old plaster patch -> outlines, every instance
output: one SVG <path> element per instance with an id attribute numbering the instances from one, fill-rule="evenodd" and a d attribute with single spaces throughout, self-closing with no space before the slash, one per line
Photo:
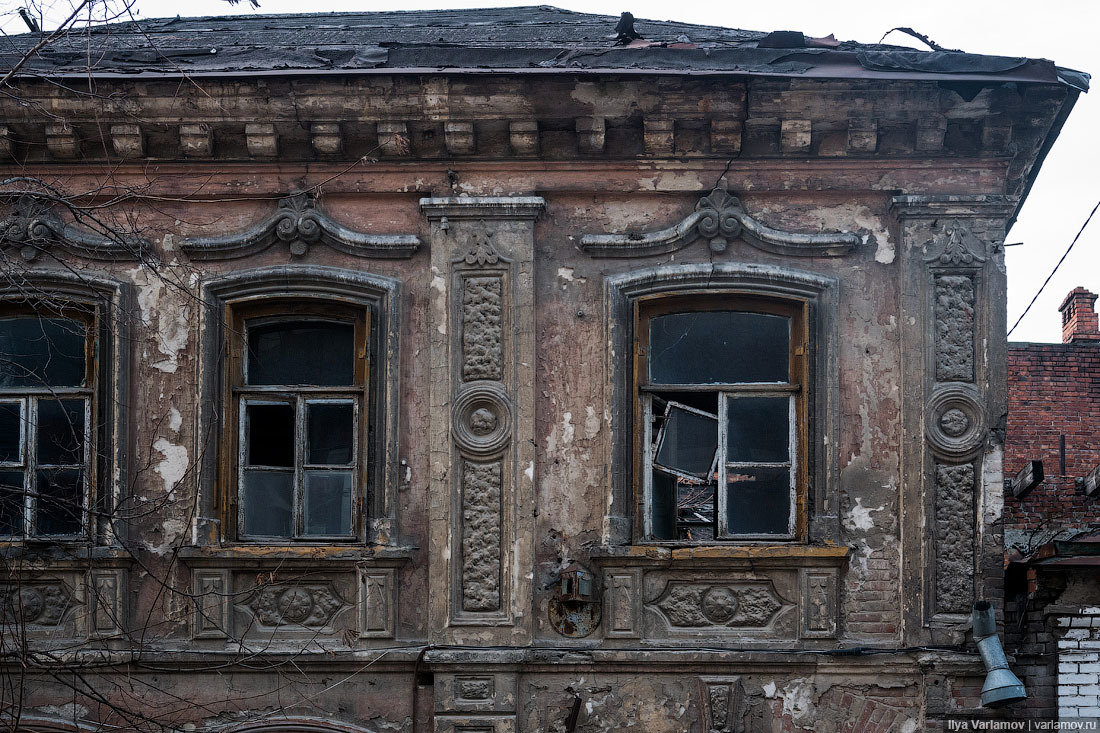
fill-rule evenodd
<path id="1" fill-rule="evenodd" d="M 188 455 L 186 447 L 172 443 L 164 438 L 159 438 L 153 445 L 154 449 L 161 453 L 164 458 L 156 465 L 155 470 L 163 479 L 166 493 L 170 493 L 179 483 L 186 474 L 188 467 Z"/>
<path id="2" fill-rule="evenodd" d="M 187 525 L 184 521 L 173 518 L 165 520 L 162 524 L 163 536 L 163 542 L 157 545 L 147 544 L 147 549 L 157 555 L 163 555 L 175 546 L 179 539 L 184 536 L 187 530 Z"/>
<path id="3" fill-rule="evenodd" d="M 813 699 L 815 688 L 811 681 L 803 679 L 794 679 L 785 687 L 780 695 L 783 701 L 783 715 L 790 715 L 793 721 L 802 724 L 808 724 L 813 722 L 815 714 Z"/>
<path id="4" fill-rule="evenodd" d="M 73 721 L 81 719 L 86 719 L 89 713 L 88 709 L 81 705 L 74 703 L 69 703 L 60 705 L 48 705 L 37 708 L 38 711 L 45 715 Z"/>
<path id="5" fill-rule="evenodd" d="M 584 437 L 588 440 L 594 439 L 601 429 L 601 419 L 594 406 L 590 405 L 585 407 L 586 411 L 584 426 Z"/>
<path id="6" fill-rule="evenodd" d="M 880 512 L 885 509 L 885 505 L 875 508 L 866 507 L 862 506 L 862 497 L 855 497 L 855 504 L 849 511 L 844 520 L 846 528 L 850 531 L 854 530 L 869 531 L 874 527 L 874 523 L 871 513 L 875 511 Z"/>
<path id="7" fill-rule="evenodd" d="M 562 282 L 561 286 L 564 291 L 570 283 L 575 283 L 582 284 L 587 282 L 587 278 L 580 276 L 576 276 L 574 268 L 570 267 L 560 267 L 557 272 L 557 276 Z"/>
<path id="8" fill-rule="evenodd" d="M 849 231 L 853 229 L 862 229 L 871 232 L 864 239 L 864 245 L 873 240 L 876 244 L 875 261 L 884 264 L 891 264 L 895 258 L 895 246 L 879 218 L 866 206 L 855 204 L 849 204 L 832 207 L 823 207 L 810 210 L 808 214 L 817 218 L 822 231 Z"/>
<path id="9" fill-rule="evenodd" d="M 572 413 L 568 411 L 563 414 L 562 427 L 562 439 L 563 447 L 569 446 L 573 440 L 575 432 L 575 427 L 572 422 Z"/>
<path id="10" fill-rule="evenodd" d="M 905 720 L 902 724 L 899 730 L 899 733 L 915 733 L 919 728 L 919 723 L 911 718 Z"/>
<path id="11" fill-rule="evenodd" d="M 1000 520 L 1003 513 L 1004 503 L 1003 450 L 999 445 L 986 452 L 985 459 L 982 463 L 983 509 L 983 522 L 988 526 Z"/>
<path id="12" fill-rule="evenodd" d="M 446 320 L 446 298 L 447 290 L 446 281 L 439 269 L 433 266 L 431 269 L 432 273 L 432 278 L 430 282 L 430 288 L 435 291 L 435 297 L 433 300 L 433 304 L 436 314 L 438 323 L 437 330 L 442 335 L 446 335 L 447 331 Z"/>
<path id="13" fill-rule="evenodd" d="M 169 427 L 172 432 L 178 433 L 182 425 L 182 416 L 178 409 L 174 405 L 169 408 L 169 418 L 168 423 Z"/>
<path id="14" fill-rule="evenodd" d="M 766 698 L 775 698 L 777 691 L 777 687 L 774 682 L 770 682 L 765 684 L 762 688 Z"/>
<path id="15" fill-rule="evenodd" d="M 177 302 L 165 293 L 165 284 L 163 279 L 155 275 L 151 276 L 147 268 L 140 266 L 128 272 L 138 289 L 137 299 L 143 324 L 153 332 L 158 350 L 163 358 L 153 362 L 152 367 L 166 373 L 175 373 L 179 366 L 179 354 L 187 345 L 189 324 L 190 308 L 188 304 Z"/>

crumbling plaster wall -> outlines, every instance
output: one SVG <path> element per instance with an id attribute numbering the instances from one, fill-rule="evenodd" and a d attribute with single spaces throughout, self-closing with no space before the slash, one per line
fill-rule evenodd
<path id="1" fill-rule="evenodd" d="M 750 730 L 831 730 L 855 713 L 863 730 L 910 732 L 975 704 L 975 660 L 894 656 L 889 665 L 786 654 L 749 659 L 739 667 L 712 655 L 641 665 L 630 656 L 653 639 L 608 639 L 606 625 L 586 640 L 566 640 L 550 627 L 547 606 L 560 570 L 573 560 L 588 566 L 608 543 L 614 446 L 623 433 L 612 421 L 609 369 L 630 355 L 611 350 L 605 304 L 607 278 L 660 264 L 715 263 L 767 264 L 812 273 L 836 282 L 832 309 L 820 314 L 836 331 L 835 430 L 813 432 L 835 458 L 834 479 L 813 488 L 836 498 L 837 545 L 852 548 L 840 569 L 838 638 L 815 639 L 806 646 L 902 645 L 929 642 L 927 598 L 934 573 L 927 501 L 935 488 L 924 433 L 926 375 L 934 369 L 934 304 L 924 287 L 933 246 L 953 217 L 962 217 L 992 259 L 979 294 L 975 360 L 995 363 L 1003 286 L 995 254 L 1004 220 L 945 200 L 960 192 L 998 193 L 1008 165 L 998 157 L 972 161 L 864 158 L 817 160 L 808 148 L 779 160 L 777 119 L 745 136 L 755 158 L 634 160 L 645 148 L 633 135 L 630 85 L 608 102 L 627 105 L 620 130 L 609 124 L 607 160 L 444 159 L 440 139 L 414 127 L 413 150 L 435 159 L 403 162 L 392 155 L 348 169 L 344 164 L 166 163 L 156 189 L 166 197 L 204 197 L 162 204 L 138 213 L 163 267 L 95 263 L 93 268 L 135 285 L 141 320 L 134 328 L 131 415 L 135 445 L 131 504 L 137 508 L 126 538 L 139 560 L 130 578 L 128 630 L 172 654 L 184 648 L 226 654 L 225 640 L 193 639 L 192 572 L 223 564 L 261 584 L 274 575 L 325 574 L 332 554 L 316 547 L 265 557 L 265 548 L 239 548 L 185 567 L 175 553 L 212 538 L 195 521 L 204 486 L 195 467 L 217 442 L 200 427 L 203 373 L 218 366 L 198 358 L 201 282 L 247 269 L 290 264 L 339 267 L 395 279 L 400 285 L 398 476 L 391 543 L 408 550 L 394 565 L 395 628 L 384 638 L 343 636 L 348 627 L 283 637 L 269 630 L 259 650 L 295 670 L 277 678 L 237 670 L 212 681 L 177 671 L 156 676 L 164 696 L 200 701 L 216 714 L 180 713 L 180 720 L 240 719 L 283 712 L 287 693 L 292 711 L 360 721 L 367 730 L 411 730 L 414 715 L 425 729 L 445 686 L 464 674 L 512 680 L 511 702 L 491 700 L 523 730 L 562 731 L 578 695 L 582 701 L 576 730 L 599 731 L 629 726 L 656 731 L 715 729 L 703 678 L 739 678 Z M 433 266 L 432 226 L 417 204 L 422 197 L 536 196 L 546 202 L 533 227 L 534 355 L 532 389 L 534 507 L 532 513 L 534 563 L 515 572 L 529 578 L 535 645 L 576 649 L 550 664 L 484 643 L 480 660 L 416 661 L 422 645 L 436 639 L 427 614 L 431 597 L 449 592 L 429 573 L 453 545 L 434 543 L 428 521 L 444 497 L 432 494 L 433 367 L 432 343 L 450 285 Z M 794 257 L 767 253 L 737 239 L 718 255 L 701 241 L 672 254 L 617 260 L 592 258 L 578 247 L 584 233 L 651 232 L 682 220 L 723 175 L 751 214 L 775 228 L 798 232 L 855 231 L 862 244 L 842 257 Z M 272 212 L 279 198 L 321 182 L 317 204 L 348 228 L 362 232 L 416 234 L 424 244 L 410 259 L 358 258 L 318 244 L 299 257 L 280 245 L 240 260 L 193 263 L 179 249 L 183 237 L 242 231 Z M 975 508 L 984 593 L 995 591 L 998 506 L 990 492 L 999 485 L 998 415 L 990 415 L 990 438 L 974 454 L 982 460 Z M 942 197 L 935 212 L 914 223 L 899 222 L 896 190 Z M 683 563 L 702 581 L 728 574 L 729 557 L 703 552 Z M 577 155 L 573 130 L 548 129 L 542 140 L 554 154 Z M 882 156 L 913 151 L 897 141 L 912 131 L 900 123 L 883 134 Z M 357 563 L 372 569 L 383 549 L 370 547 L 338 569 L 348 584 Z M 578 82 L 571 93 L 591 104 L 608 96 L 601 86 Z M 976 376 L 995 409 L 1000 402 L 995 369 Z M 599 667 L 586 647 L 615 649 L 622 655 Z M 62 690 L 45 686 L 31 705 L 43 710 Z M 558 85 L 537 102 L 549 111 L 563 93 Z M 122 183 L 143 181 L 139 166 L 123 167 Z M 462 109 L 475 110 L 487 97 L 470 93 Z M 506 146 L 502 126 L 485 145 Z M 673 645 L 684 648 L 714 640 L 706 636 Z M 732 648 L 742 640 L 726 635 L 717 645 Z M 148 675 L 119 665 L 111 673 Z M 834 153 L 843 133 L 827 134 Z M 950 641 L 963 639 L 956 622 Z"/>

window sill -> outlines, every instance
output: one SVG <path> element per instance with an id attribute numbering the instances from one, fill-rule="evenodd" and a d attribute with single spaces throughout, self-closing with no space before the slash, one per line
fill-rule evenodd
<path id="1" fill-rule="evenodd" d="M 627 567 L 632 566 L 650 567 L 689 564 L 693 567 L 719 566 L 724 568 L 739 567 L 838 567 L 846 563 L 851 547 L 837 545 L 734 545 L 682 546 L 641 545 L 602 547 L 593 549 L 590 555 L 592 562 L 599 566 Z"/>
<path id="2" fill-rule="evenodd" d="M 237 544 L 220 546 L 192 546 L 181 548 L 177 556 L 190 566 L 216 565 L 222 566 L 229 562 L 235 565 L 246 564 L 258 567 L 308 565 L 355 565 L 365 563 L 378 566 L 396 566 L 411 560 L 418 548 L 377 545 L 362 546 L 332 545 L 258 545 Z"/>
<path id="3" fill-rule="evenodd" d="M 123 547 L 116 545 L 104 546 L 91 544 L 87 539 L 59 538 L 55 539 L 33 538 L 33 539 L 0 540 L 0 559 L 17 560 L 32 565 L 37 562 L 46 563 L 52 568 L 68 562 L 86 564 L 93 561 L 132 561 L 132 554 Z"/>

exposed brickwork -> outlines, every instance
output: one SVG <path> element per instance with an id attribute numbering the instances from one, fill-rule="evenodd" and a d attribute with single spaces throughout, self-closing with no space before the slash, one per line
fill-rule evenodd
<path id="1" fill-rule="evenodd" d="M 1028 460 L 1043 460 L 1045 480 L 1021 500 L 1006 494 L 1005 502 L 1005 530 L 1032 530 L 1085 527 L 1100 521 L 1100 502 L 1088 498 L 1074 486 L 1074 479 L 1085 476 L 1100 460 L 1097 437 L 1100 433 L 1100 341 L 1079 341 L 1068 344 L 1010 344 L 1008 349 L 1009 367 L 1009 409 L 1006 441 L 1005 476 L 1014 476 Z M 1065 466 L 1062 470 L 1061 436 L 1065 437 Z"/>

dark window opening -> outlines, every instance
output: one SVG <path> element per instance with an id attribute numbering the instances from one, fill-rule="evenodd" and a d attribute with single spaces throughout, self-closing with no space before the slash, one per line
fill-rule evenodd
<path id="1" fill-rule="evenodd" d="M 237 533 L 241 539 L 306 541 L 349 540 L 357 536 L 361 523 L 357 513 L 365 499 L 367 467 L 368 349 L 369 313 L 348 308 L 277 304 L 237 314 L 236 329 L 239 351 L 233 358 L 237 366 L 233 389 L 237 420 L 230 444 L 236 445 Z M 285 312 L 296 313 L 294 318 L 283 316 Z"/>
<path id="2" fill-rule="evenodd" d="M 731 296 L 658 298 L 639 304 L 637 366 L 640 431 L 639 486 L 643 503 L 642 535 L 649 540 L 696 542 L 797 538 L 800 529 L 799 500 L 804 475 L 805 353 L 804 319 L 801 304 Z"/>
<path id="3" fill-rule="evenodd" d="M 92 430 L 95 404 L 93 389 L 95 364 L 92 319 L 83 313 L 78 317 L 47 317 L 28 312 L 0 318 L 0 537 L 74 537 L 84 533 L 93 472 Z"/>

